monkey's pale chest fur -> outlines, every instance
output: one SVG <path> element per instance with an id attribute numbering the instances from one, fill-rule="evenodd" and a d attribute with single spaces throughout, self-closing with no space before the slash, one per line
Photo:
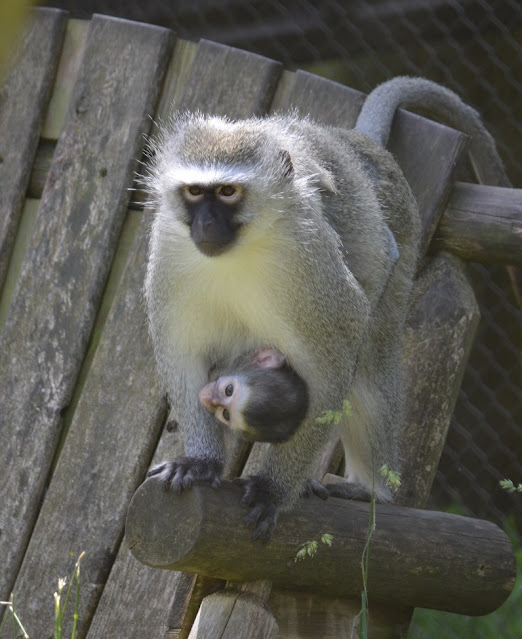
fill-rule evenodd
<path id="1" fill-rule="evenodd" d="M 210 258 L 200 255 L 192 246 L 185 246 L 177 257 L 184 261 L 184 267 L 173 283 L 169 304 L 169 330 L 171 342 L 180 353 L 187 350 L 189 355 L 202 356 L 219 353 L 234 358 L 241 354 L 247 344 L 249 348 L 270 346 L 279 347 L 283 344 L 295 344 L 297 339 L 292 329 L 284 320 L 285 295 L 277 255 L 265 249 L 262 243 L 258 246 L 249 244 L 248 249 L 239 246 L 222 256 Z"/>

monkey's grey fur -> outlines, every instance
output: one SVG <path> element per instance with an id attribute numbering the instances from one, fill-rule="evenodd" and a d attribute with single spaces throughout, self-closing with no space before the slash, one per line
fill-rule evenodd
<path id="1" fill-rule="evenodd" d="M 259 475 L 241 480 L 244 490 L 243 504 L 251 508 L 245 522 L 255 528 L 254 537 L 270 537 L 280 509 L 292 506 L 302 491 L 314 461 L 329 436 L 328 428 L 315 422 L 326 410 L 339 410 L 349 397 L 355 413 L 340 426 L 352 496 L 367 499 L 374 488 L 377 501 L 390 501 L 393 495 L 378 471 L 385 462 L 391 470 L 401 471 L 398 437 L 402 418 L 401 337 L 418 256 L 420 219 L 414 197 L 393 157 L 384 148 L 403 86 L 408 87 L 408 99 L 417 92 L 432 104 L 433 92 L 466 120 L 468 108 L 449 91 L 421 80 L 398 79 L 392 90 L 379 87 L 391 107 L 370 95 L 355 130 L 347 131 L 288 115 L 237 121 L 197 114 L 179 114 L 164 131 L 154 148 L 155 158 L 148 183 L 157 211 L 152 227 L 145 293 L 155 354 L 177 420 L 184 435 L 186 457 L 157 466 L 150 472 L 178 492 L 199 480 L 218 485 L 225 457 L 220 427 L 198 401 L 198 391 L 206 383 L 208 370 L 216 361 L 231 362 L 246 352 L 269 346 L 283 352 L 292 368 L 306 381 L 309 391 L 309 412 L 291 441 L 270 446 Z M 182 194 L 187 185 L 200 186 L 206 201 L 214 202 L 219 185 L 236 185 L 243 197 L 222 224 L 233 229 L 233 238 L 222 242 L 217 255 L 209 257 L 193 242 L 192 229 L 208 213 L 189 210 Z"/>

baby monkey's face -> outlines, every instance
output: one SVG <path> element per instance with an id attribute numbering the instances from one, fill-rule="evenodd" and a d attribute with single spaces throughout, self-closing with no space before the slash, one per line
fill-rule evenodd
<path id="1" fill-rule="evenodd" d="M 248 440 L 278 443 L 286 441 L 291 438 L 305 417 L 308 407 L 308 396 L 305 382 L 288 366 L 285 356 L 277 350 L 268 348 L 244 356 L 233 368 L 205 386 L 199 393 L 199 400 L 205 408 L 214 414 L 220 422 L 236 431 Z"/>
<path id="2" fill-rule="evenodd" d="M 244 408 L 248 403 L 249 389 L 245 379 L 241 374 L 231 376 L 229 375 L 219 377 L 218 379 L 206 385 L 199 393 L 199 400 L 206 409 L 213 413 L 218 420 L 225 425 L 237 431 L 247 438 L 252 438 L 253 434 L 252 430 L 245 422 L 243 414 Z"/>

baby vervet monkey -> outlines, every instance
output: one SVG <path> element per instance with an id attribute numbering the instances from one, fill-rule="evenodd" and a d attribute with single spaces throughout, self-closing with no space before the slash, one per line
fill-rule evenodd
<path id="1" fill-rule="evenodd" d="M 253 538 L 270 539 L 280 510 L 291 508 L 303 491 L 320 452 L 330 437 L 331 428 L 318 419 L 328 411 L 340 411 L 348 398 L 354 414 L 339 425 L 349 482 L 343 489 L 345 496 L 369 499 L 373 492 L 377 502 L 392 501 L 393 494 L 378 470 L 385 463 L 391 471 L 401 471 L 400 431 L 404 412 L 401 362 L 403 330 L 419 255 L 420 221 L 417 203 L 395 159 L 385 150 L 396 109 L 402 105 L 424 108 L 473 136 L 472 157 L 484 148 L 493 165 L 501 164 L 494 144 L 475 111 L 450 90 L 420 78 L 396 78 L 370 93 L 353 131 L 327 126 L 292 114 L 233 121 L 222 117 L 193 113 L 177 114 L 152 145 L 150 176 L 146 183 L 156 209 L 150 239 L 145 293 L 150 328 L 157 364 L 184 439 L 185 456 L 158 465 L 149 472 L 175 493 L 190 488 L 195 481 L 218 485 L 226 462 L 223 435 L 212 414 L 198 401 L 198 393 L 208 382 L 208 371 L 218 364 L 228 371 L 243 353 L 252 353 L 268 344 L 284 355 L 291 370 L 307 385 L 308 411 L 290 438 L 269 446 L 258 474 L 241 479 L 243 505 L 250 509 L 244 522 L 254 529 Z"/>
<path id="2" fill-rule="evenodd" d="M 218 378 L 208 383 L 199 393 L 200 402 L 208 410 L 224 425 L 231 428 L 247 440 L 275 443 L 285 442 L 291 438 L 306 415 L 308 408 L 308 391 L 305 383 L 289 366 L 284 355 L 275 349 L 262 349 L 252 354 L 241 356 L 228 371 L 222 371 Z M 325 486 L 319 481 L 309 477 L 305 483 L 301 495 L 305 497 L 317 496 L 324 500 L 328 498 L 330 492 L 336 496 L 345 496 L 342 492 L 336 491 L 336 485 Z"/>
<path id="3" fill-rule="evenodd" d="M 230 370 L 222 372 L 220 376 L 206 385 L 199 393 L 200 402 L 208 410 L 223 424 L 233 429 L 246 439 L 275 443 L 287 441 L 291 438 L 305 417 L 308 410 L 308 394 L 306 383 L 290 368 L 284 355 L 274 349 L 262 349 L 251 355 L 244 356 Z"/>

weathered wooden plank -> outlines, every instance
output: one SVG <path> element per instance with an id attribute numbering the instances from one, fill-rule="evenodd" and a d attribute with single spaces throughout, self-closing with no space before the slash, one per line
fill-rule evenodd
<path id="1" fill-rule="evenodd" d="M 280 64 L 258 55 L 235 49 L 223 45 L 202 40 L 199 44 L 193 68 L 200 70 L 201 76 L 191 73 L 179 105 L 179 109 L 188 110 L 201 109 L 206 112 L 238 119 L 266 113 L 272 99 L 282 68 Z"/>
<path id="2" fill-rule="evenodd" d="M 319 77 L 307 72 L 298 70 L 294 75 L 293 81 L 287 91 L 286 104 L 280 104 L 286 110 L 295 110 L 301 117 L 310 116 L 315 120 L 322 123 L 349 129 L 355 125 L 357 117 L 365 98 L 363 93 L 327 79 Z"/>
<path id="3" fill-rule="evenodd" d="M 272 613 L 264 604 L 264 600 L 250 593 L 228 588 L 206 597 L 189 635 L 189 639 L 197 639 L 203 637 L 219 637 L 223 639 L 236 639 L 240 637 L 247 637 L 251 639 L 273 639 L 277 638 L 278 625 Z M 203 609 L 205 614 L 200 614 Z"/>
<path id="4" fill-rule="evenodd" d="M 5 322 L 12 295 L 15 288 L 15 285 L 22 267 L 27 247 L 29 245 L 32 229 L 37 215 L 39 204 L 39 200 L 27 198 L 24 204 L 16 239 L 13 249 L 0 299 L 0 333 L 2 332 Z"/>
<path id="5" fill-rule="evenodd" d="M 480 314 L 472 289 L 464 274 L 460 260 L 448 254 L 441 253 L 434 258 L 421 274 L 416 284 L 404 335 L 403 367 L 406 392 L 405 419 L 402 448 L 406 451 L 402 473 L 402 483 L 396 499 L 397 503 L 420 508 L 424 507 L 429 495 L 459 391 Z"/>
<path id="6" fill-rule="evenodd" d="M 53 90 L 44 122 L 42 128 L 41 137 L 49 141 L 55 141 L 59 138 L 65 122 L 69 105 L 73 92 L 76 80 L 81 64 L 88 38 L 90 25 L 89 21 L 72 19 L 68 20 L 60 60 L 58 66 Z"/>
<path id="7" fill-rule="evenodd" d="M 225 113 L 232 117 L 239 118 L 261 112 L 270 101 L 281 68 L 278 63 L 244 52 L 202 41 L 195 51 L 177 50 L 165 83 L 165 87 L 156 116 L 156 120 L 166 120 L 171 109 L 180 108 Z M 178 583 L 178 575 L 157 574 L 142 580 L 126 544 L 122 544 L 115 564 L 106 585 L 88 634 L 89 639 L 110 637 L 121 618 L 121 607 L 115 610 L 114 601 L 123 601 L 131 622 L 124 627 L 126 639 L 142 638 L 145 631 L 148 638 L 163 637 L 166 628 L 161 624 L 154 625 L 144 603 L 157 600 L 165 603 L 167 595 L 173 597 Z M 97 359 L 121 333 L 129 344 L 140 344 L 135 352 L 127 347 L 130 367 L 131 356 L 136 367 L 153 365 L 152 349 L 148 341 L 141 338 L 146 319 L 137 324 L 134 317 L 136 310 L 130 304 L 127 309 L 107 320 L 97 353 Z M 124 468 L 132 467 L 134 460 L 128 457 L 127 449 L 134 448 L 144 449 L 148 444 L 142 433 L 143 426 L 138 419 L 129 419 L 126 426 L 132 445 L 122 446 L 117 436 L 110 437 L 110 428 L 104 439 L 104 445 Z M 103 523 L 93 517 L 88 527 L 80 519 L 73 539 L 96 539 L 97 553 L 106 548 L 114 537 L 119 539 L 115 529 L 110 536 L 98 534 Z M 182 444 L 176 431 L 164 431 L 152 463 L 182 455 Z M 135 279 L 123 283 L 118 296 L 140 299 L 143 286 L 143 270 L 131 261 L 128 268 Z M 191 599 L 185 594 L 182 603 L 174 599 L 168 619 L 168 630 L 173 636 L 184 627 L 186 631 L 186 617 L 180 608 Z M 107 493 L 105 474 L 111 474 L 110 464 L 96 464 L 97 481 L 90 486 L 93 503 Z M 141 392 L 137 387 L 130 396 L 123 383 L 120 391 L 114 388 L 114 405 L 125 403 L 130 407 L 142 405 Z M 145 254 L 149 211 L 146 211 L 135 244 L 131 250 L 132 255 Z M 114 515 L 121 518 L 121 526 L 129 498 L 125 492 Z M 133 473 L 131 477 L 121 480 L 125 485 L 125 490 L 135 490 L 138 475 Z M 83 456 L 92 458 L 95 448 L 76 454 L 81 465 Z M 92 364 L 104 368 L 113 365 L 109 357 Z M 69 437 L 74 429 L 83 430 L 82 420 L 74 418 Z M 70 508 L 69 499 L 64 494 L 67 506 L 55 506 L 64 512 Z M 177 67 L 176 55 L 185 60 Z M 143 457 L 149 463 L 151 454 L 143 453 Z M 75 449 L 72 445 L 69 454 L 73 455 Z M 97 403 L 91 401 L 87 403 L 91 407 Z M 170 627 L 174 623 L 179 624 L 179 628 Z"/>
<path id="8" fill-rule="evenodd" d="M 443 212 L 453 186 L 455 168 L 467 147 L 467 136 L 440 124 L 403 110 L 399 110 L 395 117 L 388 146 L 401 168 L 418 202 L 421 216 L 422 230 L 421 238 L 422 252 L 426 251 L 439 220 Z"/>
<path id="9" fill-rule="evenodd" d="M 33 12 L 11 63 L 11 68 L 0 87 L 0 291 L 3 285 L 17 230 L 33 162 L 48 101 L 50 97 L 66 25 L 66 12 L 54 9 L 38 9 Z"/>
<path id="10" fill-rule="evenodd" d="M 484 263 L 522 266 L 522 189 L 517 189 L 462 183 L 457 183 L 454 188 L 444 214 L 436 230 L 430 250 L 436 251 L 443 249 L 451 252 L 466 260 Z"/>
<path id="11" fill-rule="evenodd" d="M 1 598 L 9 594 L 42 498 L 60 432 L 63 412 L 69 404 L 103 289 L 126 208 L 134 172 L 158 93 L 168 54 L 171 34 L 167 30 L 109 18 L 95 17 L 92 22 L 82 67 L 75 87 L 65 126 L 57 147 L 53 164 L 42 198 L 23 268 L 19 278 L 0 341 L 0 351 L 8 364 L 0 369 L 0 399 L 2 406 L 0 437 L 0 468 L 11 468 L 4 481 L 4 497 L 0 520 L 5 548 L 0 585 Z M 25 570 L 39 572 L 44 553 L 38 556 L 27 553 Z M 59 532 L 54 530 L 54 543 L 59 543 Z M 35 595 L 33 606 L 43 610 Z M 22 458 L 25 464 L 12 464 Z"/>
<path id="12" fill-rule="evenodd" d="M 304 589 L 334 597 L 358 596 L 363 588 L 360 561 L 367 538 L 370 503 L 331 498 L 325 501 L 318 499 L 306 499 L 290 512 L 281 514 L 276 531 L 268 544 L 257 544 L 254 553 L 249 531 L 241 523 L 244 512 L 239 503 L 241 489 L 231 482 L 224 482 L 218 492 L 207 486 L 197 486 L 179 496 L 163 491 L 161 481 L 152 477 L 141 486 L 132 499 L 127 520 L 127 539 L 134 555 L 145 564 L 163 569 L 184 570 L 236 581 L 248 581 L 260 578 L 269 579 L 285 588 Z M 390 606 L 421 606 L 467 614 L 484 614 L 497 608 L 508 596 L 517 575 L 514 554 L 508 536 L 494 523 L 433 511 L 424 511 L 392 505 L 376 505 L 377 525 L 372 537 L 369 570 L 368 592 L 370 601 L 383 602 Z M 318 537 L 324 531 L 333 536 L 332 546 L 320 545 L 315 558 L 293 561 L 302 544 Z M 151 513 L 156 515 L 151 526 Z"/>

